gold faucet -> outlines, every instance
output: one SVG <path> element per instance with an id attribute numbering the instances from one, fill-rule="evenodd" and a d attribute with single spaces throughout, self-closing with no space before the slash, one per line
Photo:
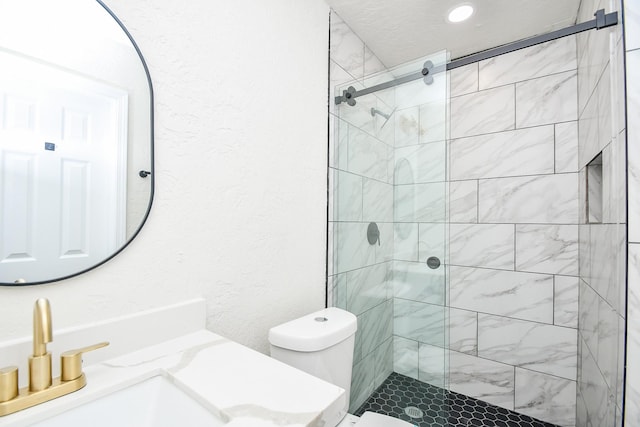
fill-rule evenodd
<path id="1" fill-rule="evenodd" d="M 19 390 L 18 385 L 18 367 L 12 366 L 0 369 L 0 416 L 7 415 L 79 390 L 86 385 L 86 377 L 82 370 L 82 354 L 109 345 L 108 341 L 78 349 L 66 351 L 61 354 L 61 376 L 52 380 L 51 367 L 51 353 L 47 351 L 46 345 L 52 341 L 52 326 L 50 305 L 48 299 L 38 299 L 35 304 L 33 319 L 33 355 L 29 357 L 29 385 Z"/>

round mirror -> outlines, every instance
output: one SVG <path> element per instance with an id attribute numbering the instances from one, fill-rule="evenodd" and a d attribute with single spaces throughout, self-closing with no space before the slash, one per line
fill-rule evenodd
<path id="1" fill-rule="evenodd" d="M 39 284 L 63 279 L 83 273 L 102 264 L 120 252 L 137 234 L 148 216 L 153 197 L 153 106 L 151 82 L 146 65 L 130 34 L 102 2 L 93 0 L 0 0 L 0 155 L 0 285 Z"/>

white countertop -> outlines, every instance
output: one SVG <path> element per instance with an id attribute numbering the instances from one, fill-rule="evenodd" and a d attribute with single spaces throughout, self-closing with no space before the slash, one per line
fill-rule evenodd
<path id="1" fill-rule="evenodd" d="M 81 390 L 22 411 L 0 418 L 0 426 L 27 426 L 157 375 L 166 375 L 197 400 L 222 418 L 229 421 L 228 427 L 249 426 L 255 427 L 290 426 L 323 426 L 327 417 L 333 417 L 345 407 L 345 393 L 343 389 L 286 365 L 274 359 L 204 329 L 84 367 L 88 384 Z"/>

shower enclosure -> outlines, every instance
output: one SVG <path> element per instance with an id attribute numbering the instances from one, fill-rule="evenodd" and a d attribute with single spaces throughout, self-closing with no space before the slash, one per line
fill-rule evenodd
<path id="1" fill-rule="evenodd" d="M 614 53 L 616 32 L 600 30 L 596 36 L 571 35 L 445 71 L 451 62 L 444 50 L 388 70 L 336 14 L 332 13 L 330 77 L 332 91 L 330 115 L 328 293 L 329 303 L 358 315 L 350 411 L 359 414 L 365 410 L 387 413 L 422 426 L 493 425 L 494 420 L 529 425 L 620 425 L 624 365 L 625 235 L 624 164 L 624 122 L 617 107 L 622 101 L 613 83 L 621 78 Z M 608 59 L 597 79 L 583 70 L 595 64 L 591 48 L 597 38 L 613 41 L 596 45 Z"/>

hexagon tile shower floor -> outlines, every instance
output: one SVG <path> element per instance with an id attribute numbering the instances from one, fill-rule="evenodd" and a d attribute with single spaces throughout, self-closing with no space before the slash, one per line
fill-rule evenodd
<path id="1" fill-rule="evenodd" d="M 466 427 L 471 426 L 494 427 L 558 427 L 553 424 L 548 423 L 457 393 L 448 391 L 397 373 L 392 373 L 385 381 L 357 411 L 355 415 L 361 416 L 365 411 L 370 411 L 389 415 L 415 424 L 419 427 Z"/>

